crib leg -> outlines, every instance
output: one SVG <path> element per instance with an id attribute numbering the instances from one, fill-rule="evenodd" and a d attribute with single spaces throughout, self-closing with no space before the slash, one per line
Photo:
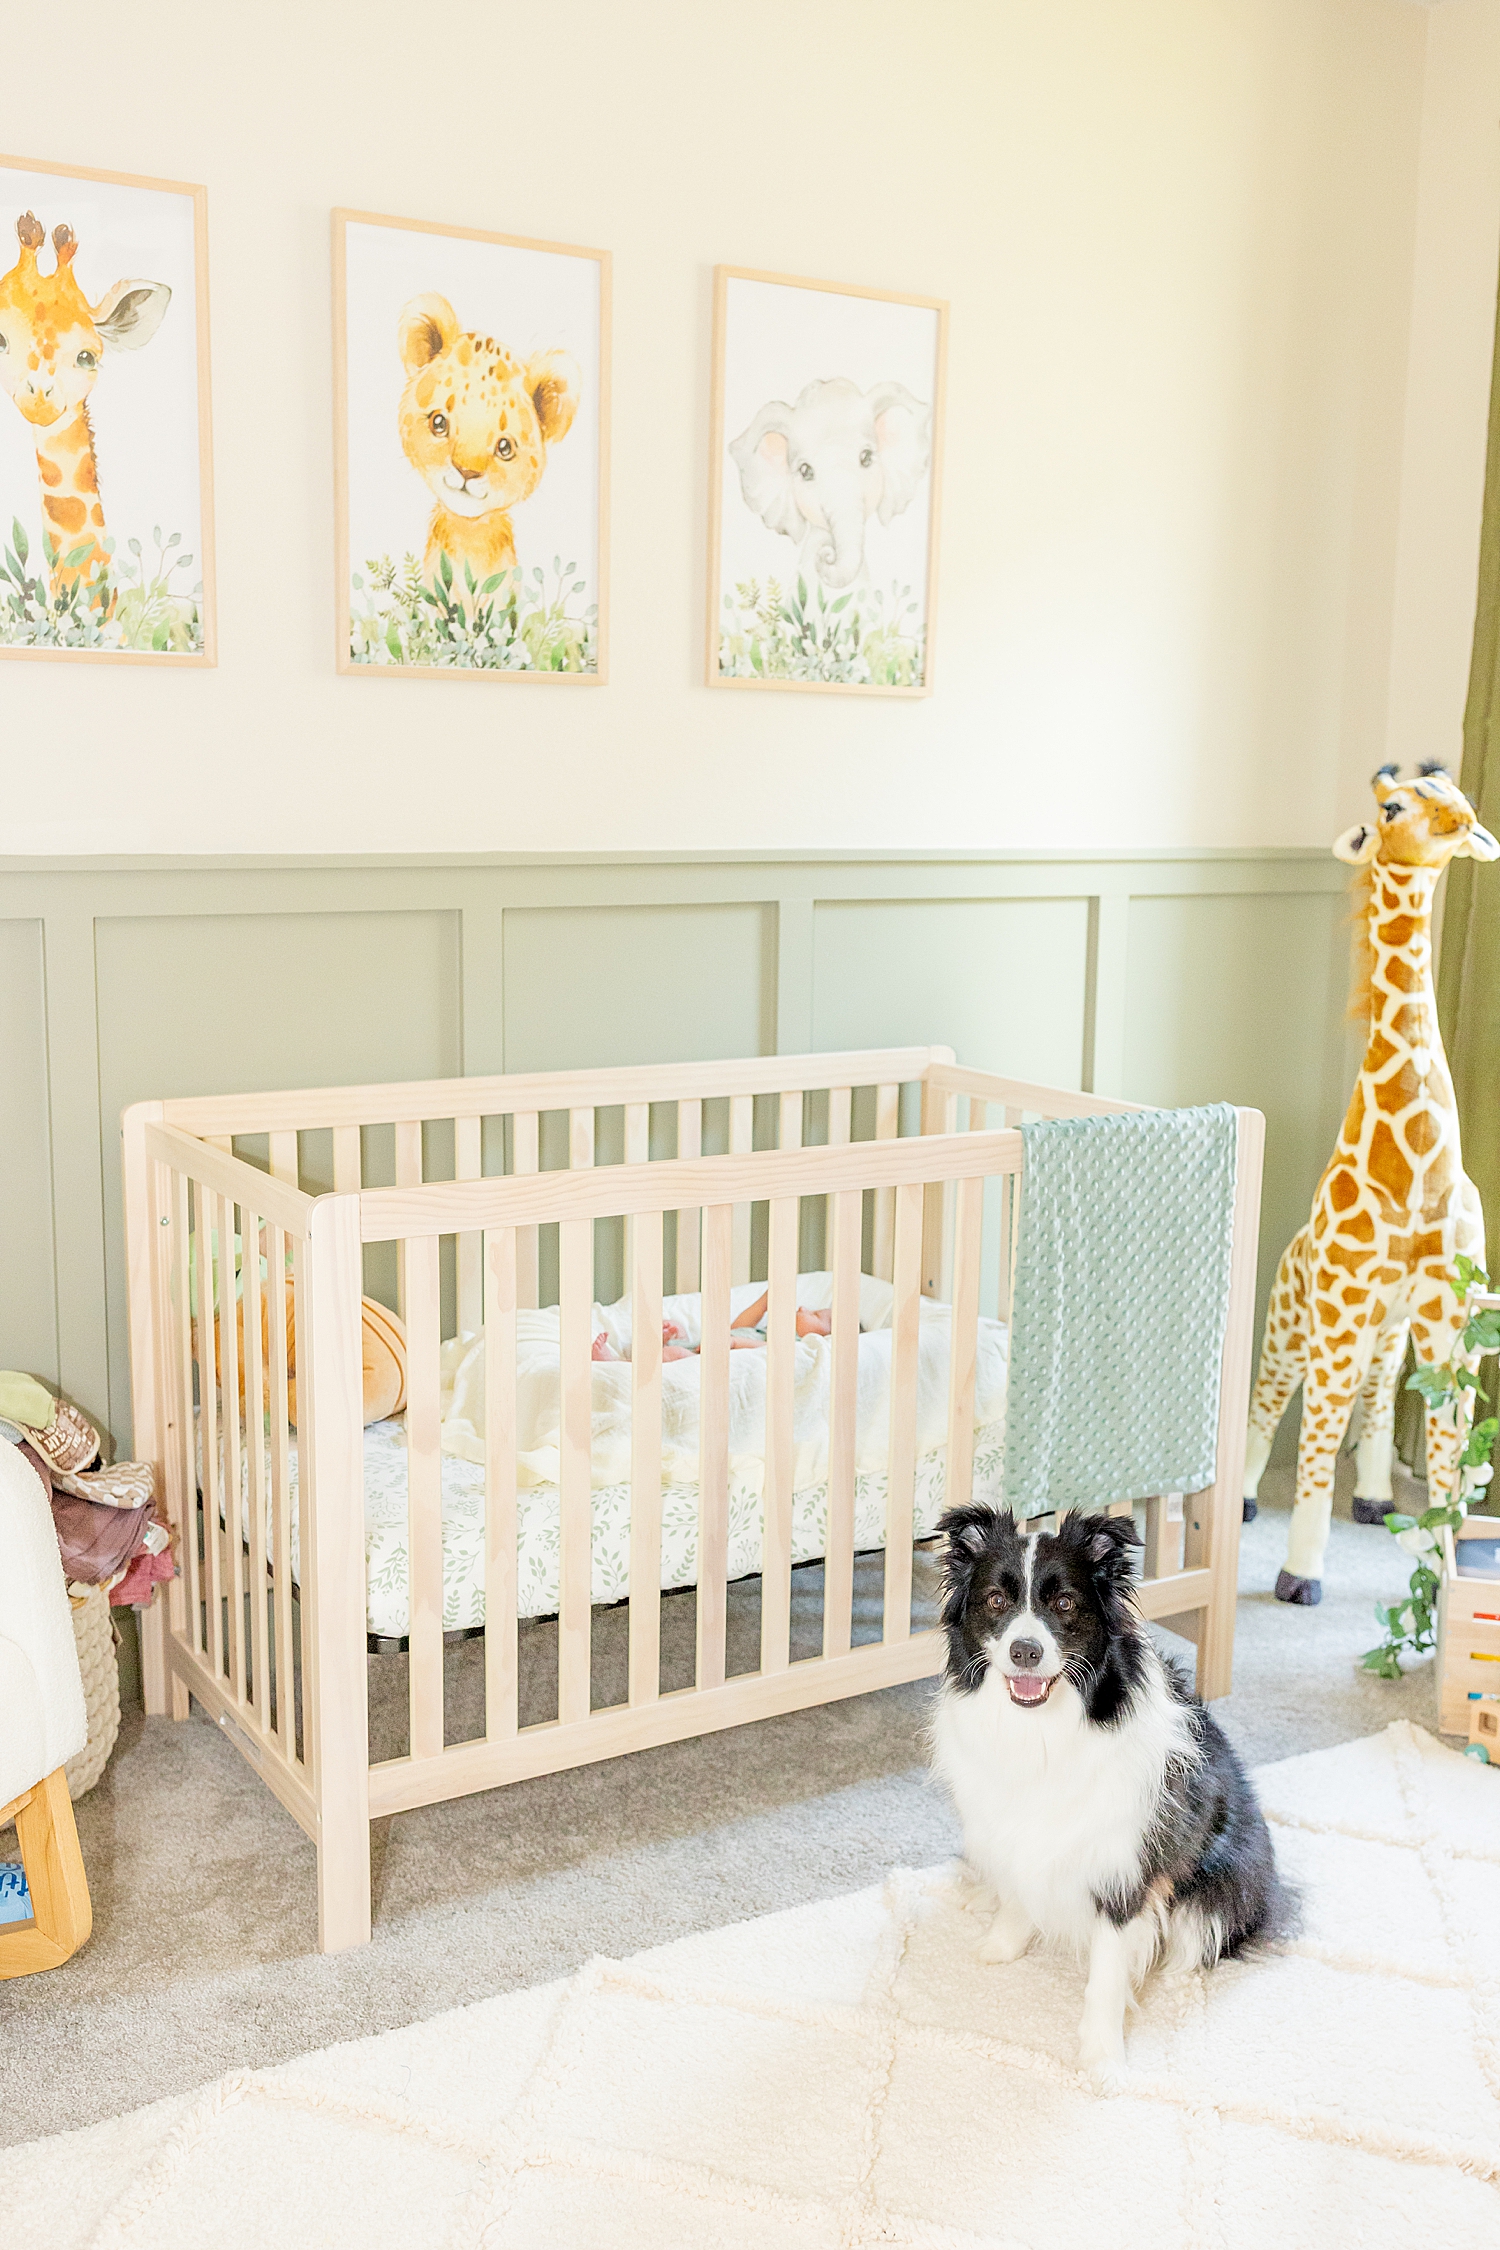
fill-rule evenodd
<path id="1" fill-rule="evenodd" d="M 371 1893 L 369 1820 L 340 1822 L 335 1828 L 325 1812 L 322 1839 L 318 1847 L 318 1949 L 325 1954 L 368 1943 L 371 1936 Z"/>
<path id="2" fill-rule="evenodd" d="M 168 1651 L 168 1604 L 165 1588 L 153 1591 L 153 1599 L 138 1614 L 143 1705 L 147 1716 L 186 1720 L 189 1715 L 189 1692 L 170 1666 Z"/>

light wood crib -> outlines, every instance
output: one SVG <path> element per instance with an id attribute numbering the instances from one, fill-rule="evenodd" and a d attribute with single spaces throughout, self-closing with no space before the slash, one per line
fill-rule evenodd
<path id="1" fill-rule="evenodd" d="M 974 1490 L 975 1381 L 982 1322 L 1006 1318 L 1024 1120 L 1105 1113 L 1131 1106 L 956 1067 L 951 1049 L 932 1047 L 165 1101 L 135 1105 L 123 1118 L 135 1452 L 157 1464 L 180 1567 L 141 1622 L 147 1712 L 184 1719 L 194 1696 L 316 1844 L 319 1948 L 334 1951 L 370 1937 L 370 1819 L 938 1673 L 942 1635 L 912 1615 L 922 1298 L 949 1304 L 942 1504 L 958 1504 Z M 1196 1643 L 1199 1691 L 1214 1698 L 1230 1685 L 1263 1119 L 1242 1109 L 1216 1480 L 1206 1492 L 1146 1500 L 1141 1609 Z M 360 1296 L 385 1288 L 406 1322 L 407 1752 L 371 1763 L 368 1655 Z M 557 1305 L 556 1716 L 523 1724 L 518 1691 L 517 1315 Z M 483 1733 L 457 1742 L 445 1720 L 442 1337 L 483 1330 Z M 628 1695 L 599 1709 L 593 1685 L 593 1306 L 610 1289 L 630 1301 L 628 1536 Z M 693 1683 L 665 1690 L 662 1681 L 662 1297 L 671 1283 L 701 1294 Z M 728 1674 L 730 1289 L 753 1274 L 768 1285 L 757 1671 Z M 800 1657 L 792 1639 L 795 1319 L 799 1271 L 831 1273 L 826 1496 L 820 1496 L 821 1644 Z M 861 1547 L 858 1571 L 881 1592 L 879 1638 L 853 1627 L 862 1274 L 889 1282 L 889 1421 L 880 1545 Z M 240 1397 L 268 1401 L 266 1444 L 245 1438 Z M 296 1429 L 288 1420 L 287 1296 L 295 1333 Z M 241 1292 L 243 1320 L 203 1318 Z"/>

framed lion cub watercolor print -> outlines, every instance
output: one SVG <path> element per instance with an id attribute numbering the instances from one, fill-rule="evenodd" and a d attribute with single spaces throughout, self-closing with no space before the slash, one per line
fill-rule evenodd
<path id="1" fill-rule="evenodd" d="M 918 696 L 931 690 L 947 305 L 939 301 L 722 266 L 716 269 L 707 670 L 709 685 Z"/>
<path id="2" fill-rule="evenodd" d="M 201 186 L 4 158 L 0 168 L 0 656 L 190 666 L 214 662 L 211 450 L 208 384 L 206 198 Z"/>
<path id="3" fill-rule="evenodd" d="M 344 211 L 334 213 L 334 283 L 339 669 L 347 673 L 455 674 L 599 681 L 605 678 L 610 267 L 608 253 Z"/>

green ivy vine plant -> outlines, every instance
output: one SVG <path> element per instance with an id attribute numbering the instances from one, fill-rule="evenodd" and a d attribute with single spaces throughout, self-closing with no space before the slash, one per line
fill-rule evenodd
<path id="1" fill-rule="evenodd" d="M 1374 1610 L 1386 1637 L 1363 1655 L 1362 1666 L 1384 1678 L 1400 1678 L 1402 1652 L 1424 1655 L 1435 1647 L 1439 1557 L 1444 1529 L 1456 1529 L 1489 1486 L 1494 1473 L 1491 1459 L 1500 1419 L 1472 1420 L 1476 1397 L 1483 1395 L 1469 1360 L 1500 1349 L 1500 1309 L 1472 1310 L 1452 1355 L 1441 1367 L 1416 1367 L 1405 1388 L 1421 1394 L 1430 1412 L 1449 1412 L 1463 1436 L 1456 1474 L 1456 1489 L 1447 1502 L 1427 1508 L 1419 1517 L 1394 1511 L 1384 1517 L 1385 1526 L 1414 1562 L 1407 1595 L 1393 1603 L 1377 1603 Z M 1466 1300 L 1472 1290 L 1489 1291 L 1489 1275 L 1462 1253 L 1455 1260 L 1455 1286 Z"/>

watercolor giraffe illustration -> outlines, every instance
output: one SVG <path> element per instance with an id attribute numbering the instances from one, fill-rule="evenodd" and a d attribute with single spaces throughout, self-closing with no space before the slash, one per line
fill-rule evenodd
<path id="1" fill-rule="evenodd" d="M 1304 1387 L 1295 1499 L 1286 1564 L 1274 1589 L 1279 1600 L 1311 1607 L 1320 1600 L 1336 1462 L 1357 1396 L 1365 1411 L 1356 1464 L 1356 1516 L 1379 1521 L 1390 1505 L 1394 1397 L 1409 1332 L 1422 1365 L 1447 1361 L 1465 1320 L 1452 1280 L 1457 1253 L 1484 1261 L 1484 1225 L 1478 1193 L 1462 1169 L 1457 1110 L 1438 1025 L 1431 956 L 1431 911 L 1438 877 L 1453 857 L 1500 858 L 1500 843 L 1479 825 L 1469 802 L 1442 767 L 1424 764 L 1417 778 L 1402 784 L 1393 765 L 1374 776 L 1378 819 L 1351 829 L 1332 848 L 1357 868 L 1356 909 L 1362 911 L 1369 975 L 1369 1040 L 1338 1141 L 1317 1189 L 1310 1219 L 1283 1254 L 1273 1286 L 1250 1416 L 1244 1491 L 1248 1521 L 1279 1422 L 1299 1381 Z M 1429 1414 L 1426 1423 L 1429 1495 L 1435 1505 L 1453 1479 L 1458 1437 L 1447 1416 Z"/>
<path id="2" fill-rule="evenodd" d="M 39 221 L 28 210 L 15 223 L 20 247 L 17 263 L 0 278 L 0 381 L 33 431 L 54 601 L 78 585 L 86 599 L 98 600 L 108 561 L 105 519 L 88 404 L 106 349 L 136 350 L 152 339 L 172 295 L 166 283 L 118 280 L 91 306 L 72 270 L 78 243 L 69 225 L 53 228 L 54 270 L 44 275 L 37 262 L 46 237 Z"/>

